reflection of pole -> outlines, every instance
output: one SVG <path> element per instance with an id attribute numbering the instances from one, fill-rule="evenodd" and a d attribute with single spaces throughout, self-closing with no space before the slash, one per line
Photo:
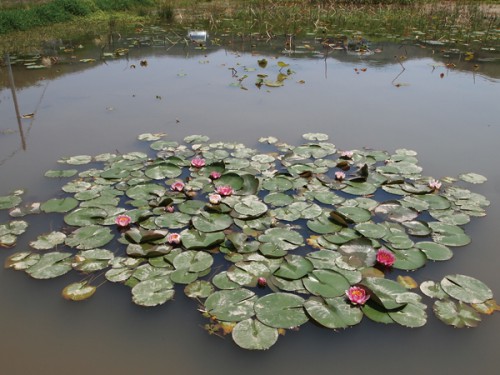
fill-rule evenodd
<path id="1" fill-rule="evenodd" d="M 7 67 L 9 75 L 9 78 L 12 95 L 13 100 L 15 108 L 18 124 L 21 140 L 23 150 L 26 150 L 26 144 L 23 131 L 21 120 L 21 115 L 20 115 L 15 86 L 14 78 L 10 61 L 10 57 L 8 53 L 5 56 L 5 60 Z"/>

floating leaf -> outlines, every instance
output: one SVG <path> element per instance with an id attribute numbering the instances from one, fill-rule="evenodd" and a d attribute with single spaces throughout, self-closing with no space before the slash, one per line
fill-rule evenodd
<path id="1" fill-rule="evenodd" d="M 254 307 L 257 319 L 268 326 L 276 328 L 283 328 L 287 329 L 297 327 L 308 321 L 308 318 L 304 310 L 304 299 L 296 295 L 287 293 L 272 293 L 258 299 L 255 303 Z"/>
<path id="2" fill-rule="evenodd" d="M 212 294 L 214 292 L 214 288 L 212 284 L 204 280 L 198 280 L 191 283 L 185 287 L 184 291 L 187 296 L 191 298 L 205 298 Z"/>
<path id="3" fill-rule="evenodd" d="M 71 177 L 77 174 L 78 172 L 78 170 L 74 169 L 70 169 L 68 170 L 49 170 L 45 173 L 45 177 L 54 178 L 62 178 Z"/>
<path id="4" fill-rule="evenodd" d="M 214 213 L 202 212 L 200 214 L 192 218 L 192 223 L 194 227 L 201 232 L 207 233 L 210 232 L 217 232 L 226 229 L 232 225 L 233 221 L 230 215 Z"/>
<path id="5" fill-rule="evenodd" d="M 433 309 L 436 316 L 443 322 L 449 325 L 451 325 L 457 328 L 470 327 L 476 327 L 481 320 L 479 313 L 472 308 L 461 301 L 455 302 L 451 300 L 447 300 L 441 301 L 439 300 L 434 303 Z"/>
<path id="6" fill-rule="evenodd" d="M 433 232 L 432 235 L 433 240 L 437 243 L 448 246 L 464 246 L 470 243 L 470 236 L 466 235 L 462 228 L 458 227 L 458 226 L 446 224 L 438 222 L 430 222 L 429 225 Z"/>
<path id="7" fill-rule="evenodd" d="M 423 281 L 420 286 L 420 290 L 427 296 L 432 298 L 443 299 L 448 298 L 448 294 L 445 293 L 442 288 L 440 284 L 433 281 Z"/>
<path id="8" fill-rule="evenodd" d="M 76 199 L 69 197 L 70 198 L 55 199 L 57 198 L 51 199 L 41 204 L 41 210 L 47 213 L 55 212 L 64 213 L 70 211 L 76 207 L 77 207 L 79 203 Z"/>
<path id="9" fill-rule="evenodd" d="M 45 250 L 54 248 L 56 246 L 64 243 L 66 236 L 66 234 L 56 231 L 54 231 L 46 235 L 39 236 L 37 240 L 30 242 L 30 246 L 38 250 Z"/>
<path id="10" fill-rule="evenodd" d="M 173 259 L 173 264 L 176 269 L 185 269 L 191 272 L 201 272 L 209 268 L 213 263 L 213 257 L 209 254 L 205 252 L 201 251 L 185 251 L 180 254 Z"/>
<path id="11" fill-rule="evenodd" d="M 443 278 L 440 283 L 443 290 L 452 297 L 466 303 L 482 303 L 489 299 L 493 298 L 492 291 L 482 282 L 469 276 L 455 274 L 457 275 L 449 275 Z"/>
<path id="12" fill-rule="evenodd" d="M 278 329 L 270 327 L 255 319 L 250 318 L 237 323 L 232 330 L 232 338 L 237 345 L 245 349 L 254 350 L 264 350 L 268 349 L 275 344 L 278 338 Z"/>
<path id="13" fill-rule="evenodd" d="M 96 292 L 96 287 L 89 285 L 86 281 L 82 282 L 73 283 L 65 287 L 62 292 L 62 296 L 67 300 L 78 301 L 84 300 L 89 298 Z"/>
<path id="14" fill-rule="evenodd" d="M 40 259 L 41 255 L 36 253 L 26 252 L 18 252 L 20 253 L 15 253 L 10 256 L 5 260 L 4 267 L 7 268 L 12 268 L 16 270 L 24 270 L 32 266 L 37 263 Z"/>
<path id="15" fill-rule="evenodd" d="M 26 272 L 32 277 L 36 279 L 48 279 L 57 277 L 65 274 L 71 270 L 71 258 L 72 254 L 68 253 L 60 252 L 53 252 L 42 255 L 37 263 L 26 269 Z"/>
<path id="16" fill-rule="evenodd" d="M 303 283 L 306 289 L 312 294 L 320 296 L 324 298 L 329 298 L 338 297 L 345 294 L 345 291 L 350 288 L 350 283 L 340 274 L 336 272 L 328 270 L 314 270 L 307 276 L 309 277 L 303 279 Z"/>
<path id="17" fill-rule="evenodd" d="M 487 181 L 487 178 L 479 174 L 475 173 L 465 173 L 467 174 L 462 174 L 458 176 L 463 181 L 475 184 L 478 184 L 483 183 Z"/>
<path id="18" fill-rule="evenodd" d="M 114 236 L 109 228 L 102 227 L 97 225 L 91 225 L 77 229 L 73 232 L 67 237 L 65 242 L 68 246 L 72 247 L 76 247 L 78 249 L 91 249 L 100 247 L 106 244 L 112 240 Z"/>
<path id="19" fill-rule="evenodd" d="M 312 297 L 304 303 L 304 307 L 313 320 L 322 325 L 328 328 L 334 329 L 345 328 L 358 324 L 362 320 L 363 314 L 360 309 L 349 304 L 344 297 L 328 298 L 323 300 L 322 298 Z"/>
<path id="20" fill-rule="evenodd" d="M 205 302 L 205 308 L 210 315 L 215 316 L 218 320 L 230 322 L 237 322 L 245 320 L 252 317 L 255 314 L 254 309 L 254 303 L 256 299 L 255 293 L 249 290 L 240 288 L 240 289 L 216 291 L 207 298 Z"/>
<path id="21" fill-rule="evenodd" d="M 438 261 L 442 261 L 447 260 L 452 258 L 453 253 L 447 246 L 433 242 L 427 241 L 423 241 L 415 244 L 415 247 L 421 250 L 426 256 L 429 260 Z"/>
<path id="22" fill-rule="evenodd" d="M 133 302 L 139 305 L 149 307 L 160 305 L 173 298 L 175 293 L 173 289 L 173 284 L 167 276 L 162 278 L 155 278 L 142 281 L 135 285 L 132 289 Z"/>

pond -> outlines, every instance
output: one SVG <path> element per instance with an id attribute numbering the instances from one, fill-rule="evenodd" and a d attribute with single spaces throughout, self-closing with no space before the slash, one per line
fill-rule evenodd
<path id="1" fill-rule="evenodd" d="M 486 217 L 474 219 L 463 228 L 473 241 L 468 245 L 454 249 L 454 257 L 446 262 L 431 262 L 411 275 L 418 283 L 456 273 L 476 277 L 490 287 L 497 299 L 500 291 L 498 240 L 496 234 L 500 220 L 500 173 L 498 168 L 500 129 L 498 100 L 500 92 L 500 62 L 493 51 L 479 51 L 473 56 L 441 46 L 410 41 L 402 43 L 370 42 L 368 51 L 326 47 L 313 38 L 295 41 L 292 49 L 287 38 L 264 41 L 211 37 L 205 48 L 181 41 L 153 46 L 122 37 L 111 49 L 102 47 L 99 40 L 75 42 L 71 45 L 54 43 L 52 66 L 37 70 L 19 60 L 13 67 L 22 122 L 25 145 L 23 149 L 6 68 L 1 67 L 0 96 L 0 197 L 22 187 L 24 202 L 42 202 L 62 195 L 60 188 L 67 180 L 44 178 L 45 171 L 62 168 L 57 161 L 64 157 L 108 153 L 149 152 L 148 144 L 136 138 L 142 133 L 166 133 L 169 140 L 182 141 L 186 136 L 197 134 L 209 136 L 211 141 L 241 142 L 250 147 L 266 150 L 258 138 L 273 136 L 294 146 L 304 142 L 303 133 L 324 133 L 339 150 L 372 149 L 393 152 L 398 149 L 415 150 L 424 175 L 439 178 L 473 172 L 486 176 L 489 181 L 469 188 L 491 200 Z M 89 300 L 77 303 L 61 298 L 61 289 L 82 278 L 75 272 L 48 281 L 33 280 L 23 273 L 3 268 L 0 272 L 0 325 L 3 338 L 0 345 L 0 368 L 4 374 L 172 373 L 177 374 L 326 373 L 445 373 L 493 373 L 500 363 L 497 353 L 498 316 L 486 316 L 476 329 L 455 329 L 441 323 L 432 313 L 432 304 L 428 302 L 426 326 L 414 329 L 376 323 L 365 318 L 360 325 L 334 332 L 308 322 L 296 331 L 288 330 L 269 351 L 247 351 L 236 346 L 230 337 L 210 336 L 203 328 L 207 321 L 197 310 L 197 304 L 179 290 L 174 300 L 150 309 L 132 304 L 129 288 L 105 282 Z M 15 249 L 1 249 L 2 262 L 15 251 L 24 251 L 37 235 L 59 229 L 63 224 L 60 215 L 30 215 L 30 230 L 19 238 Z M 1 211 L 0 224 L 9 220 L 7 209 Z M 271 80 L 267 84 L 258 78 L 264 72 Z M 40 65 L 40 60 L 32 60 L 31 66 Z"/>

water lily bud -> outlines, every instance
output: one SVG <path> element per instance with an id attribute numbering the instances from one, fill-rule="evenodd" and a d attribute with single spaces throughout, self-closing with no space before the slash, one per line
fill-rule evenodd
<path id="1" fill-rule="evenodd" d="M 267 286 L 267 282 L 266 278 L 262 277 L 259 277 L 257 281 L 258 286 L 262 288 L 266 286 Z"/>

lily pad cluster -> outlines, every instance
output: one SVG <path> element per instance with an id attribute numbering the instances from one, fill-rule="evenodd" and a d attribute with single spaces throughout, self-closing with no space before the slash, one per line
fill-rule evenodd
<path id="1" fill-rule="evenodd" d="M 209 320 L 205 327 L 211 334 L 231 334 L 235 343 L 245 349 L 268 349 L 288 329 L 294 329 L 310 321 L 333 330 L 357 325 L 364 317 L 380 323 L 420 328 L 428 319 L 422 295 L 411 291 L 419 286 L 406 272 L 421 268 L 429 261 L 445 261 L 452 257 L 454 247 L 467 245 L 471 240 L 462 227 L 473 217 L 484 217 L 488 199 L 463 187 L 463 183 L 483 183 L 487 178 L 474 173 L 437 180 L 422 175 L 414 150 L 399 149 L 392 153 L 373 150 L 340 150 L 322 133 L 308 133 L 303 136 L 306 142 L 298 147 L 286 144 L 273 137 L 261 138 L 262 147 L 258 151 L 239 143 L 210 142 L 209 137 L 198 135 L 186 137 L 183 143 L 168 139 L 165 134 L 148 134 L 139 135 L 139 140 L 149 142 L 153 155 L 141 152 L 122 154 L 80 155 L 58 160 L 62 164 L 75 166 L 92 165 L 61 187 L 65 195 L 37 205 L 43 213 L 63 213 L 66 227 L 40 236 L 29 244 L 33 250 L 15 253 L 6 260 L 6 267 L 24 271 L 33 278 L 44 279 L 63 275 L 73 270 L 83 274 L 83 281 L 68 285 L 63 291 L 64 298 L 77 301 L 87 299 L 96 292 L 94 273 L 102 275 L 110 282 L 123 284 L 130 288 L 133 302 L 148 307 L 164 304 L 183 288 L 186 295 L 197 301 L 199 309 Z M 483 314 L 490 314 L 498 309 L 491 290 L 480 281 L 466 275 L 448 275 L 439 282 L 425 281 L 419 287 L 425 296 L 435 299 L 433 310 L 440 320 L 455 327 L 476 326 Z M 25 229 L 24 221 L 15 220 L 0 227 L 2 246 L 15 245 L 15 236 Z M 0 197 L 0 204 L 14 215 L 37 213 L 28 208 L 20 209 L 20 194 Z M 74 169 L 69 172 L 51 170 L 48 177 L 74 176 Z"/>

